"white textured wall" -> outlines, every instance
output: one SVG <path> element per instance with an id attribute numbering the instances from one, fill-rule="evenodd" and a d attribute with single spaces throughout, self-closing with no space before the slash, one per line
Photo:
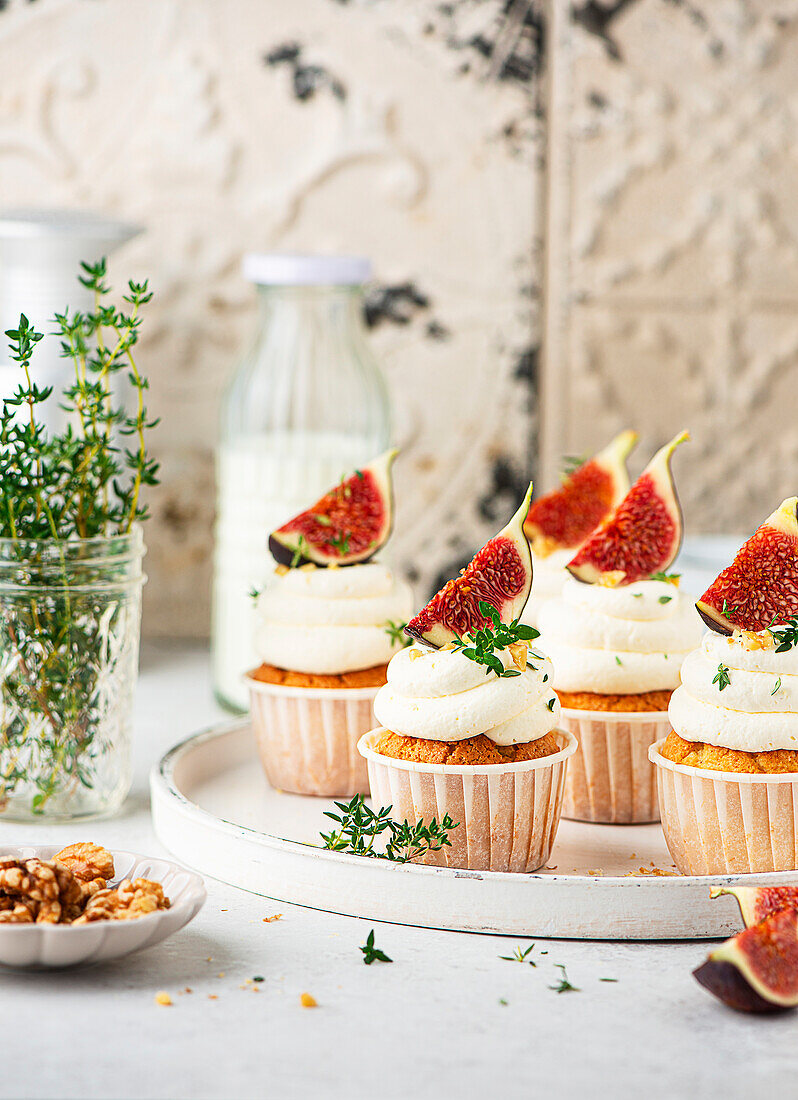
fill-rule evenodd
<path id="1" fill-rule="evenodd" d="M 163 485 L 152 497 L 145 624 L 150 633 L 206 633 L 214 493 L 212 457 L 220 392 L 253 323 L 253 293 L 239 275 L 240 255 L 250 249 L 357 251 L 373 257 L 379 285 L 400 290 L 375 296 L 373 339 L 388 376 L 405 454 L 398 470 L 397 558 L 426 585 L 456 567 L 511 512 L 531 471 L 535 423 L 533 403 L 537 343 L 537 185 L 542 126 L 536 108 L 537 18 L 493 0 L 440 5 L 430 0 L 351 2 L 320 0 L 12 0 L 0 4 L 0 195 L 1 204 L 87 206 L 144 223 L 148 233 L 121 252 L 114 265 L 118 278 L 148 275 L 157 294 L 145 324 L 141 360 L 151 379 L 151 411 L 163 418 L 153 446 L 163 464 Z"/>
<path id="2" fill-rule="evenodd" d="M 545 476 L 551 477 L 563 451 L 589 449 L 628 423 L 642 430 L 641 452 L 650 452 L 684 425 L 692 430 L 693 442 L 680 453 L 677 470 L 689 530 L 749 530 L 798 487 L 798 4 L 791 0 L 623 0 L 612 3 L 556 4 L 548 54 L 551 73 L 549 307 L 544 460 Z"/>

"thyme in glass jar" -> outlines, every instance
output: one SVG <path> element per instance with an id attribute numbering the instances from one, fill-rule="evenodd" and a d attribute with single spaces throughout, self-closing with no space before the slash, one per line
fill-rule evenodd
<path id="1" fill-rule="evenodd" d="M 67 425 L 60 431 L 47 432 L 41 417 L 42 407 L 53 395 L 52 387 L 40 387 L 33 379 L 30 360 L 43 336 L 22 313 L 17 328 L 6 330 L 12 358 L 24 375 L 15 392 L 3 400 L 0 415 L 0 537 L 11 542 L 10 560 L 31 595 L 5 600 L 0 617 L 1 688 L 4 715 L 0 732 L 0 810 L 19 787 L 34 790 L 30 808 L 40 813 L 54 793 L 94 786 L 96 763 L 104 749 L 93 744 L 109 688 L 104 684 L 123 601 L 103 603 L 70 579 L 69 563 L 81 556 L 76 550 L 84 540 L 129 535 L 134 525 L 148 516 L 141 490 L 157 483 L 158 465 L 146 452 L 146 434 L 158 422 L 150 418 L 144 401 L 148 383 L 140 373 L 134 354 L 139 334 L 141 309 L 152 297 L 147 284 L 130 281 L 121 308 L 110 303 L 105 259 L 95 264 L 82 264 L 81 283 L 94 293 L 93 310 L 54 315 L 62 356 L 72 361 L 75 376 L 60 395 Z M 123 376 L 133 394 L 133 412 L 128 412 L 117 396 Z"/>

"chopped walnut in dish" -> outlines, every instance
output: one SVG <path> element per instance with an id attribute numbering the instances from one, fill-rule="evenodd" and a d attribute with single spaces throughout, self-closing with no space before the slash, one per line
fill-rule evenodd
<path id="1" fill-rule="evenodd" d="M 171 906 L 161 884 L 144 879 L 124 880 L 115 887 L 108 886 L 115 873 L 113 857 L 109 851 L 93 843 L 78 843 L 66 847 L 49 860 L 0 857 L 0 924 L 44 923 L 80 925 L 96 921 L 134 919 Z"/>

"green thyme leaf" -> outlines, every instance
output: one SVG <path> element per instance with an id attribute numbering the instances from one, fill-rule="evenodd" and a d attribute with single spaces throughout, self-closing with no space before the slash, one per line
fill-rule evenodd
<path id="1" fill-rule="evenodd" d="M 660 596 L 657 601 L 661 604 L 666 604 L 672 600 L 672 597 L 668 596 Z"/>
<path id="2" fill-rule="evenodd" d="M 568 979 L 565 966 L 562 964 L 553 964 L 561 971 L 561 975 L 556 984 L 548 988 L 559 993 L 570 991 L 582 991 L 577 987 L 573 986 Z"/>
<path id="3" fill-rule="evenodd" d="M 392 646 L 398 646 L 405 648 L 413 644 L 413 640 L 405 634 L 406 622 L 396 622 L 388 619 L 383 630 L 391 640 Z"/>
<path id="4" fill-rule="evenodd" d="M 621 658 L 617 655 L 615 657 L 615 661 L 618 666 L 622 666 L 622 662 Z"/>
<path id="5" fill-rule="evenodd" d="M 374 930 L 372 929 L 369 934 L 365 944 L 359 948 L 363 954 L 363 961 L 365 965 L 370 965 L 376 961 L 387 963 L 394 961 L 381 950 L 374 945 Z"/>
<path id="6" fill-rule="evenodd" d="M 536 967 L 536 963 L 528 957 L 535 947 L 535 943 L 529 945 L 526 949 L 522 951 L 521 947 L 517 946 L 511 955 L 498 957 L 503 961 L 514 961 L 522 963 L 526 962 L 533 967 Z"/>
<path id="7" fill-rule="evenodd" d="M 717 672 L 712 682 L 713 684 L 717 684 L 719 692 L 723 690 L 730 685 L 729 668 L 721 663 L 718 666 Z"/>
<path id="8" fill-rule="evenodd" d="M 548 708 L 552 714 L 555 705 L 556 699 L 553 697 L 547 700 L 546 704 Z"/>
<path id="9" fill-rule="evenodd" d="M 667 583 L 678 585 L 681 575 L 680 573 L 667 573 L 662 571 L 658 571 L 650 574 L 650 579 Z"/>
<path id="10" fill-rule="evenodd" d="M 781 687 L 782 682 L 780 676 L 776 681 L 773 689 L 770 694 L 774 696 Z"/>
<path id="11" fill-rule="evenodd" d="M 798 616 L 786 622 L 780 630 L 773 630 L 768 628 L 769 632 L 776 643 L 776 652 L 787 652 L 798 644 Z"/>
<path id="12" fill-rule="evenodd" d="M 730 606 L 725 598 L 724 598 L 721 611 L 722 615 L 731 621 L 733 615 L 736 613 L 737 609 Z"/>

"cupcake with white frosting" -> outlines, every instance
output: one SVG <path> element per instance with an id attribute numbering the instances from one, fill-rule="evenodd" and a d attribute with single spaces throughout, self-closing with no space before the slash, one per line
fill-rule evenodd
<path id="1" fill-rule="evenodd" d="M 552 663 L 519 642 L 495 651 L 501 672 L 471 659 L 457 646 L 436 650 L 414 647 L 397 654 L 389 664 L 387 684 L 378 692 L 373 708 L 381 726 L 363 737 L 359 748 L 368 761 L 371 795 L 377 805 L 392 805 L 395 819 L 442 819 L 446 813 L 458 826 L 449 834 L 450 846 L 427 856 L 425 861 L 456 867 L 502 871 L 533 871 L 547 861 L 558 825 L 567 758 L 575 751 L 575 738 L 558 728 L 560 706 L 552 687 Z"/>
<path id="2" fill-rule="evenodd" d="M 587 821 L 624 823 L 654 821 L 659 818 L 655 775 L 647 756 L 650 745 L 669 733 L 668 704 L 680 681 L 680 670 L 687 653 L 701 640 L 701 622 L 691 599 L 679 589 L 675 575 L 670 580 L 645 579 L 623 587 L 588 585 L 569 577 L 559 598 L 544 605 L 539 618 L 541 641 L 554 665 L 554 685 L 563 708 L 562 724 L 577 735 L 581 747 L 569 768 L 563 815 Z"/>
<path id="3" fill-rule="evenodd" d="M 254 642 L 260 665 L 248 673 L 253 726 L 266 776 L 275 788 L 296 793 L 343 798 L 368 791 L 367 769 L 356 748 L 360 736 L 374 726 L 373 701 L 379 687 L 385 683 L 388 660 L 407 643 L 402 631 L 413 610 L 412 589 L 374 556 L 389 536 L 392 516 L 390 469 L 396 452 L 388 452 L 369 466 L 353 472 L 312 507 L 273 533 L 268 544 L 279 563 L 256 598 Z"/>
<path id="4" fill-rule="evenodd" d="M 684 663 L 682 685 L 674 692 L 669 709 L 672 732 L 649 751 L 657 771 L 663 828 L 675 864 L 685 874 L 743 873 L 798 869 L 798 648 L 781 650 L 770 630 L 736 632 L 728 637 L 710 633 Z"/>
<path id="5" fill-rule="evenodd" d="M 386 678 L 387 662 L 404 644 L 402 628 L 413 610 L 410 587 L 383 564 L 371 562 L 343 568 L 318 568 L 311 563 L 294 570 L 278 567 L 257 599 L 255 645 L 261 664 L 248 675 L 254 728 L 267 778 L 278 789 L 304 794 L 343 797 L 368 791 L 367 770 L 356 748 L 359 737 L 374 725 L 373 700 Z"/>

